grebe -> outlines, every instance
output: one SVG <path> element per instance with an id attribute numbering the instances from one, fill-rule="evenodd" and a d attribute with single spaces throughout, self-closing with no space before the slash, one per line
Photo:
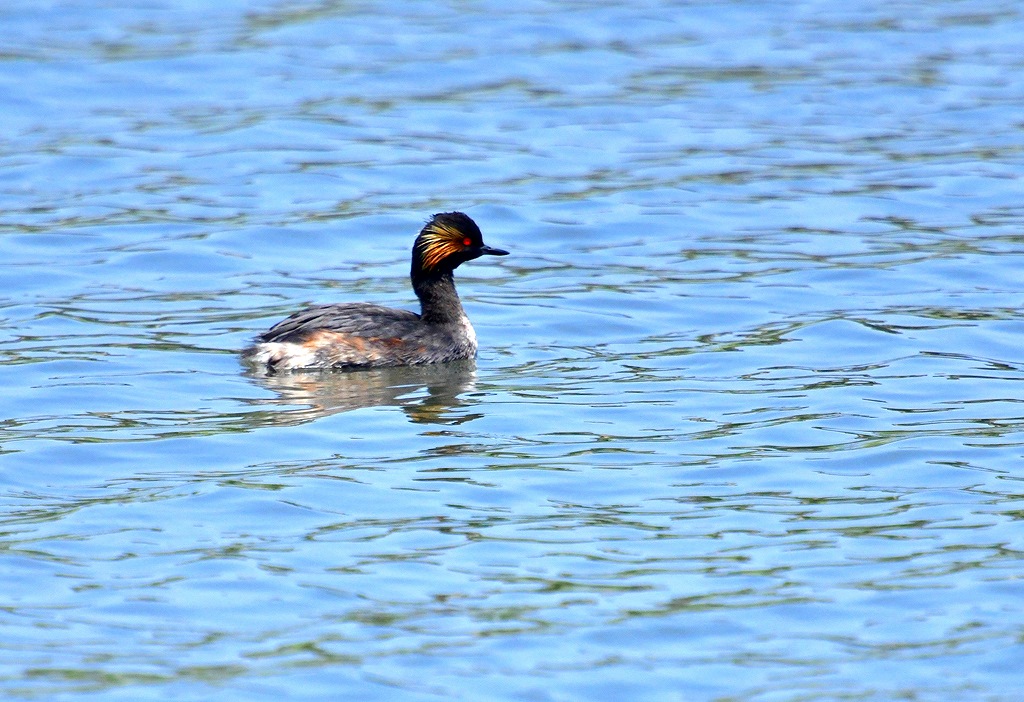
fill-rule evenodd
<path id="1" fill-rule="evenodd" d="M 411 277 L 412 287 L 421 304 L 421 314 L 367 303 L 317 305 L 295 313 L 257 337 L 254 344 L 242 353 L 246 361 L 269 371 L 300 369 L 346 369 L 438 363 L 475 357 L 477 349 L 476 334 L 462 306 L 454 284 L 453 271 L 461 264 L 484 255 L 507 256 L 506 251 L 483 244 L 481 231 L 473 220 L 461 211 L 435 214 L 421 230 L 412 247 Z"/>

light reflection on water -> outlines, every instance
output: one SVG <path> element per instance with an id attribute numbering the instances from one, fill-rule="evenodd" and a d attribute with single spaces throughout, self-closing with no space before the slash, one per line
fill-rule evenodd
<path id="1" fill-rule="evenodd" d="M 0 140 L 0 383 L 0 456 L 3 460 L 0 683 L 6 698 L 478 699 L 1018 699 L 1021 625 L 1021 312 L 1021 11 L 1013 4 L 966 2 L 928 5 L 616 4 L 438 5 L 381 9 L 370 4 L 233 2 L 215 9 L 11 6 L 0 13 L 7 40 L 0 64 L 7 128 Z M 482 345 L 477 363 L 347 374 L 252 375 L 236 356 L 252 335 L 307 302 L 368 300 L 409 307 L 408 248 L 424 217 L 452 208 L 468 209 L 508 259 L 460 268 L 459 285 Z"/>

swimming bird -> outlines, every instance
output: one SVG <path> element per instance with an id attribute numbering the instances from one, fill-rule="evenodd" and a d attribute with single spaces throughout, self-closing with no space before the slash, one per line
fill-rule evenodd
<path id="1" fill-rule="evenodd" d="M 475 357 L 477 350 L 476 334 L 463 308 L 454 284 L 453 271 L 463 263 L 486 255 L 505 256 L 507 251 L 484 245 L 479 227 L 470 217 L 460 211 L 434 214 L 420 232 L 413 245 L 410 276 L 413 289 L 421 305 L 420 313 L 368 303 L 350 303 L 317 305 L 297 312 L 258 336 L 254 344 L 243 352 L 244 360 L 270 372 L 300 369 L 347 369 L 439 363 Z"/>

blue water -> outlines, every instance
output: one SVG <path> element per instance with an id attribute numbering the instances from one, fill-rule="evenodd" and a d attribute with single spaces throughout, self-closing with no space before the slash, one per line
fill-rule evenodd
<path id="1" fill-rule="evenodd" d="M 1024 698 L 1024 314 L 1024 120 L 1024 9 L 1014 2 L 688 3 L 397 3 L 248 1 L 219 3 L 7 2 L 0 11 L 0 621 L 0 697 L 39 700 L 745 700 L 1019 700 Z M 408 247 L 430 213 L 467 210 L 492 244 L 514 253 L 461 267 L 457 281 L 482 346 L 476 364 L 344 374 L 249 375 L 236 353 L 258 331 L 309 302 L 369 300 L 409 308 Z"/>

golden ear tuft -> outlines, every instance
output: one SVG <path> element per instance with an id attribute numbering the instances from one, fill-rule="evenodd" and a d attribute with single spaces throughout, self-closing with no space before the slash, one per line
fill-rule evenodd
<path id="1" fill-rule="evenodd" d="M 427 270 L 435 268 L 440 262 L 449 256 L 462 250 L 472 242 L 464 233 L 442 222 L 435 221 L 428 224 L 423 230 L 417 243 L 420 250 L 422 267 Z"/>

